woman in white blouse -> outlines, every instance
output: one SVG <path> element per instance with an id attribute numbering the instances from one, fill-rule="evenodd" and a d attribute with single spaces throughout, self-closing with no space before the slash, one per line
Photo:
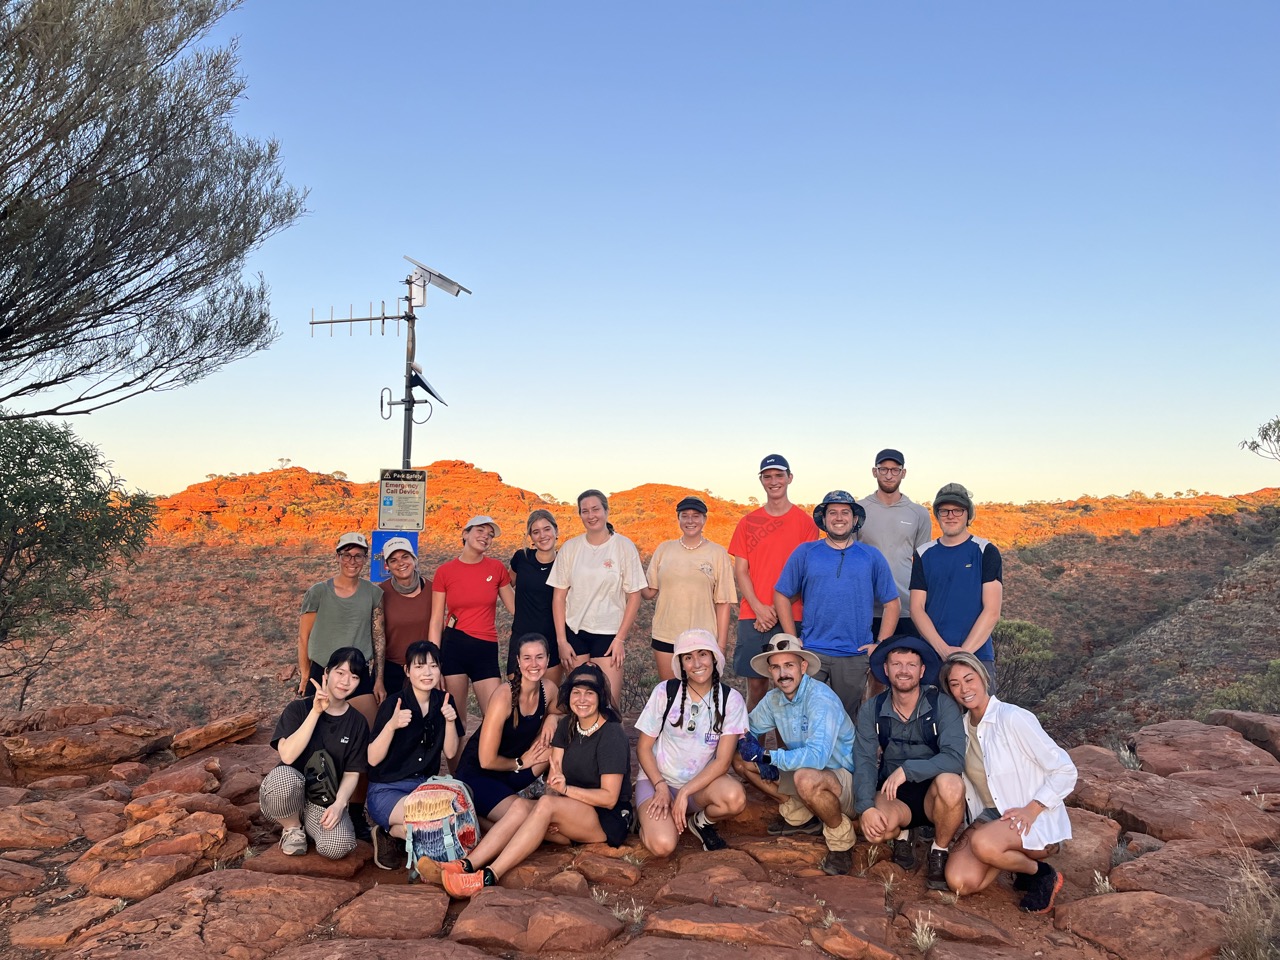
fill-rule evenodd
<path id="1" fill-rule="evenodd" d="M 1074 788 L 1078 771 L 1068 755 L 1044 731 L 1034 713 L 999 700 L 990 692 L 990 679 L 983 663 L 971 654 L 960 651 L 947 658 L 940 675 L 940 683 L 966 713 L 965 726 L 968 739 L 964 777 L 971 826 L 953 847 L 946 868 L 947 884 L 959 894 L 972 894 L 989 886 L 1003 869 L 1014 873 L 1014 888 L 1024 892 L 1020 907 L 1030 913 L 1049 913 L 1063 882 L 1061 873 L 1048 864 L 1046 858 L 1057 852 L 1060 842 L 1071 838 L 1071 828 L 1064 801 Z"/>

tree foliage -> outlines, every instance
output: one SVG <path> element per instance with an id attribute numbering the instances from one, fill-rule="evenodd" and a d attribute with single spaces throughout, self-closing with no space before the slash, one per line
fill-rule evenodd
<path id="1" fill-rule="evenodd" d="M 38 420 L 0 418 L 0 557 L 0 682 L 13 691 L 20 710 L 28 684 L 41 667 L 59 654 L 64 640 L 56 628 L 70 615 L 116 606 L 111 571 L 140 554 L 154 525 L 154 503 L 147 494 L 127 492 L 97 448 L 77 438 L 67 426 Z"/>
<path id="2" fill-rule="evenodd" d="M 1053 633 L 1027 620 L 1001 619 L 992 632 L 998 668 L 997 689 L 999 698 L 1034 711 L 1044 698 L 1059 682 L 1054 670 Z"/>
<path id="3" fill-rule="evenodd" d="M 1241 441 L 1240 448 L 1264 457 L 1280 461 L 1280 415 L 1270 421 L 1259 426 L 1256 438 Z"/>
<path id="4" fill-rule="evenodd" d="M 246 256 L 269 236 L 293 223 L 303 212 L 304 195 L 284 182 L 276 142 L 241 137 L 232 130 L 229 119 L 244 88 L 234 42 L 224 47 L 199 46 L 211 28 L 238 0 L 0 0 L 0 404 L 20 400 L 24 409 L 3 411 L 4 418 L 86 413 L 147 391 L 182 386 L 270 344 L 277 335 L 264 278 L 241 279 Z"/>

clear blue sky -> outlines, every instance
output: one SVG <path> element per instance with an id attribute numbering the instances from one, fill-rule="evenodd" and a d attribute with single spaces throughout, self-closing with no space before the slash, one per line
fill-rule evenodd
<path id="1" fill-rule="evenodd" d="M 271 470 L 279 460 L 364 480 L 400 463 L 401 419 L 379 420 L 379 389 L 400 391 L 404 340 L 342 330 L 310 336 L 309 316 L 397 297 L 408 253 L 476 291 L 456 301 L 434 292 L 419 322 L 419 361 L 448 404 L 415 432 L 414 463 L 455 457 L 501 473 L 508 482 L 568 499 L 589 485 L 612 491 L 651 481 L 681 484 L 741 501 L 758 492 L 755 467 L 766 452 L 784 452 L 798 474 L 792 498 L 811 502 L 832 487 L 868 492 L 872 454 L 885 445 L 907 451 L 907 493 L 921 501 L 954 479 L 988 502 L 1189 489 L 1231 494 L 1280 483 L 1280 467 L 1236 448 L 1280 408 L 1276 371 L 1280 283 L 1280 8 L 1275 2 L 977 3 L 372 3 L 249 0 L 218 32 L 238 36 L 248 92 L 235 121 L 243 133 L 280 139 L 289 180 L 310 189 L 309 216 L 255 253 L 249 268 L 266 273 L 283 336 L 271 349 L 184 390 L 134 401 L 73 422 L 135 487 L 172 493 L 210 473 Z"/>

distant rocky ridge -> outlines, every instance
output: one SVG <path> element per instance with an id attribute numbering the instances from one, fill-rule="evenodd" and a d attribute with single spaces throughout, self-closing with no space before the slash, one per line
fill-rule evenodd
<path id="1" fill-rule="evenodd" d="M 1074 837 L 1053 860 L 1068 880 L 1052 918 L 1018 914 L 1007 877 L 980 895 L 956 899 L 924 889 L 922 874 L 906 875 L 865 841 L 855 847 L 855 875 L 830 879 L 815 866 L 825 850 L 817 837 L 767 838 L 762 827 L 773 810 L 758 794 L 741 817 L 721 825 L 731 849 L 705 854 L 687 836 L 673 857 L 654 861 L 637 844 L 544 849 L 471 902 L 451 904 L 438 888 L 406 884 L 407 873 L 376 870 L 366 843 L 343 861 L 283 856 L 257 806 L 257 785 L 277 760 L 252 714 L 178 733 L 162 718 L 115 706 L 77 704 L 52 711 L 0 717 L 0 953 L 11 958 L 301 958 L 378 960 L 592 955 L 603 960 L 802 960 L 827 956 L 884 960 L 922 956 L 914 934 L 925 925 L 937 938 L 930 960 L 1039 957 L 1045 960 L 1202 960 L 1219 955 L 1246 884 L 1280 884 L 1280 717 L 1232 712 L 1213 714 L 1208 724 L 1182 720 L 1143 728 L 1127 765 L 1111 750 L 1085 745 L 1072 751 L 1081 779 L 1069 802 Z"/>

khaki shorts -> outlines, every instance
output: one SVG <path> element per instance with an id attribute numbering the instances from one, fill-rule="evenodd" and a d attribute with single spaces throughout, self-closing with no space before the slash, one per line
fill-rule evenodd
<path id="1" fill-rule="evenodd" d="M 840 800 L 842 811 L 851 819 L 855 818 L 854 809 L 854 797 L 852 773 L 843 767 L 827 771 L 835 775 L 840 785 Z M 793 771 L 780 771 L 777 787 L 780 792 L 790 797 L 797 797 Z M 806 821 L 812 815 L 808 813 L 794 822 L 784 809 L 782 816 L 790 823 L 797 825 Z M 794 804 L 787 804 L 783 806 L 792 809 L 803 806 L 798 801 Z"/>

